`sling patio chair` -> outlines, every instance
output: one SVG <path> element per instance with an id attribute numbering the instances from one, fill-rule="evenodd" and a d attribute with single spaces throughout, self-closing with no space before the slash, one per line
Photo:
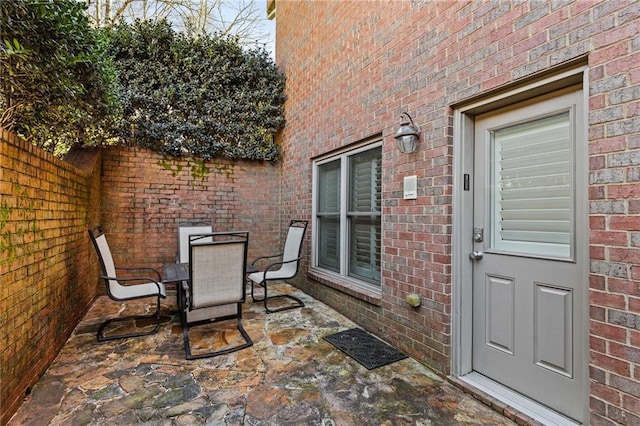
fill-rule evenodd
<path id="1" fill-rule="evenodd" d="M 187 264 L 189 261 L 189 236 L 195 234 L 208 234 L 213 232 L 213 227 L 210 222 L 194 220 L 184 220 L 179 222 L 178 223 L 178 249 L 176 257 L 176 263 L 180 263 Z M 180 298 L 182 294 L 179 288 L 181 284 L 174 281 L 170 281 L 164 280 L 165 284 L 176 283 L 176 291 L 178 303 L 178 307 L 181 306 L 181 302 Z M 211 242 L 211 237 L 203 237 L 201 242 Z"/>
<path id="2" fill-rule="evenodd" d="M 283 294 L 268 296 L 268 281 L 291 279 L 297 275 L 301 257 L 302 245 L 308 221 L 300 220 L 292 220 L 289 226 L 284 248 L 282 253 L 258 257 L 250 265 L 248 278 L 251 283 L 251 296 L 254 301 L 263 301 L 265 309 L 267 313 L 273 313 L 305 306 L 303 302 L 295 296 Z M 268 308 L 268 301 L 275 299 L 288 299 L 294 302 L 294 304 L 289 304 L 274 309 Z M 256 285 L 263 288 L 263 294 L 262 298 L 256 297 L 254 293 L 254 286 Z M 270 263 L 261 269 L 257 266 L 262 262 L 271 259 L 279 259 L 278 261 Z"/>
<path id="3" fill-rule="evenodd" d="M 102 272 L 100 278 L 104 280 L 108 297 L 116 301 L 124 301 L 152 297 L 156 298 L 156 310 L 153 314 L 141 315 L 134 315 L 105 320 L 100 326 L 97 333 L 97 341 L 103 341 L 156 334 L 160 325 L 160 299 L 166 297 L 166 291 L 159 272 L 155 269 L 150 267 L 116 267 L 106 237 L 101 226 L 97 226 L 89 230 L 89 234 L 96 251 Z M 111 324 L 118 324 L 126 321 L 141 322 L 149 319 L 153 319 L 154 328 L 149 331 L 105 335 L 104 330 Z M 128 271 L 126 277 L 118 276 L 117 271 Z M 153 278 L 148 275 L 153 275 L 158 278 Z"/>
<path id="4" fill-rule="evenodd" d="M 223 355 L 249 347 L 254 344 L 242 325 L 242 305 L 245 300 L 245 284 L 247 257 L 248 232 L 240 231 L 218 232 L 204 234 L 193 234 L 189 236 L 189 281 L 181 281 L 179 301 L 186 359 L 190 360 Z M 233 331 L 232 335 L 224 335 L 221 340 L 225 343 L 221 348 L 207 352 L 193 353 L 189 332 L 191 328 L 236 319 L 236 328 L 239 335 Z M 211 349 L 214 339 L 199 338 L 199 347 L 205 342 Z M 214 332 L 227 333 L 217 328 Z"/>
<path id="5" fill-rule="evenodd" d="M 178 224 L 178 253 L 176 259 L 177 263 L 189 263 L 189 235 L 196 234 L 206 234 L 214 232 L 211 224 L 203 221 L 180 221 Z M 202 241 L 211 241 L 211 237 L 205 239 Z"/>

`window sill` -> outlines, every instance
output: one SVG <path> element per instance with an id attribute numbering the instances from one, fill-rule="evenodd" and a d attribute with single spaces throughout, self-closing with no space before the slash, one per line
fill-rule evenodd
<path id="1" fill-rule="evenodd" d="M 330 274 L 323 270 L 312 269 L 307 272 L 307 277 L 322 284 L 341 292 L 360 300 L 364 301 L 375 306 L 381 306 L 382 302 L 381 294 L 364 288 L 355 281 L 341 276 Z"/>

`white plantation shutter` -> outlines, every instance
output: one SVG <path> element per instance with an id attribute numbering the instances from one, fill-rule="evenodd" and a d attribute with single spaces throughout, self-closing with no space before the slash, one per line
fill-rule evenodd
<path id="1" fill-rule="evenodd" d="M 492 152 L 494 168 L 492 172 L 492 232 L 494 248 L 525 254 L 548 256 L 570 257 L 574 229 L 573 194 L 574 183 L 573 150 L 573 138 L 570 111 L 492 132 Z"/>
<path id="2" fill-rule="evenodd" d="M 381 225 L 381 188 L 382 180 L 381 157 L 381 148 L 378 148 L 350 157 L 349 170 L 350 185 L 348 214 L 350 235 L 349 246 L 349 274 L 354 276 L 380 282 Z"/>
<path id="3" fill-rule="evenodd" d="M 350 197 L 350 204 L 349 211 L 353 213 L 370 213 L 381 212 L 381 161 L 379 156 L 380 148 L 372 151 L 361 154 L 351 157 L 350 172 L 350 180 L 351 184 Z"/>
<path id="4" fill-rule="evenodd" d="M 350 241 L 351 245 L 350 258 L 350 271 L 352 275 L 358 276 L 376 281 L 380 281 L 380 263 L 381 241 L 381 235 L 380 216 L 368 218 L 356 217 L 351 220 L 351 232 Z"/>
<path id="5" fill-rule="evenodd" d="M 319 246 L 318 265 L 335 271 L 339 271 L 340 247 L 340 161 L 336 160 L 318 167 L 318 199 L 317 216 L 319 220 L 318 238 Z"/>

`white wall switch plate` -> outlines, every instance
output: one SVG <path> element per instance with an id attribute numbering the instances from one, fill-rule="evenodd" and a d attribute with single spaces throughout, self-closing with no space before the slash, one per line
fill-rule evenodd
<path id="1" fill-rule="evenodd" d="M 417 199 L 417 175 L 410 176 L 404 177 L 404 199 Z"/>

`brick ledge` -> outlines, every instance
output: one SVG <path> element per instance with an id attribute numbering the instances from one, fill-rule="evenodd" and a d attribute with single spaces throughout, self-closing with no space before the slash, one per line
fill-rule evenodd
<path id="1" fill-rule="evenodd" d="M 322 284 L 360 300 L 364 301 L 375 306 L 381 306 L 382 302 L 382 298 L 380 294 L 377 294 L 355 285 L 346 280 L 314 270 L 307 271 L 307 277 L 312 280 Z"/>

